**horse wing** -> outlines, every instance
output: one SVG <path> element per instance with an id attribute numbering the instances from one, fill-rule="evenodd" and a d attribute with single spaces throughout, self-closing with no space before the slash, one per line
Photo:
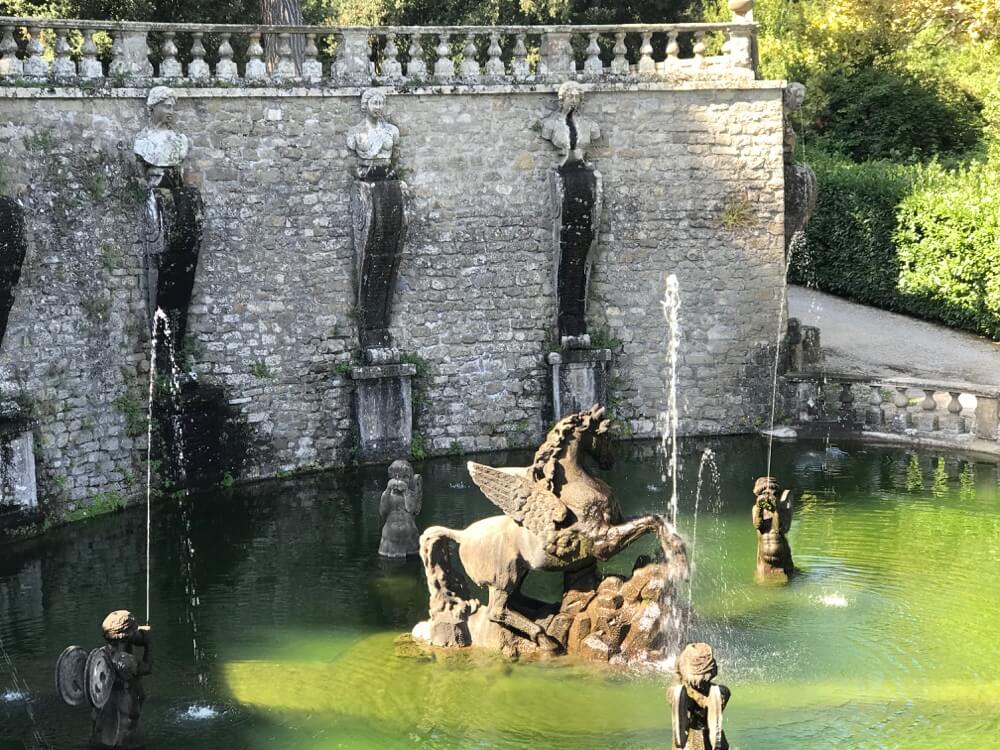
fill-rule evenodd
<path id="1" fill-rule="evenodd" d="M 558 524 L 566 518 L 569 509 L 554 495 L 539 488 L 524 477 L 495 468 L 468 461 L 468 471 L 473 481 L 486 497 L 517 523 L 543 539 L 547 539 L 556 532 Z"/>

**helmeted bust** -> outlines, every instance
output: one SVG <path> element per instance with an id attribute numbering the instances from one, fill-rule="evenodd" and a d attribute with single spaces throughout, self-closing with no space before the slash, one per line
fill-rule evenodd
<path id="1" fill-rule="evenodd" d="M 189 141 L 186 136 L 172 129 L 174 122 L 174 108 L 176 100 L 171 88 L 163 86 L 155 86 L 150 91 L 146 102 L 151 124 L 137 134 L 134 144 L 134 152 L 145 165 L 157 168 L 167 168 L 179 166 L 187 156 L 189 149 Z"/>

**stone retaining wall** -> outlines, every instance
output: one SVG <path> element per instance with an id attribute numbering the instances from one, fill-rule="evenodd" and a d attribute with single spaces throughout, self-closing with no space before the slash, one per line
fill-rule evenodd
<path id="1" fill-rule="evenodd" d="M 681 426 L 688 433 L 740 432 L 752 427 L 767 413 L 771 375 L 764 352 L 775 339 L 783 269 L 782 84 L 746 81 L 727 84 L 595 84 L 582 108 L 603 133 L 588 155 L 603 175 L 605 203 L 591 289 L 590 316 L 596 344 L 614 350 L 610 404 L 630 435 L 652 437 L 666 401 L 662 301 L 666 275 L 678 274 L 682 299 Z M 192 139 L 186 179 L 201 188 L 206 208 L 204 235 L 184 356 L 204 380 L 222 385 L 252 444 L 245 477 L 352 461 L 351 380 L 343 375 L 358 345 L 353 309 L 353 254 L 350 209 L 351 162 L 344 133 L 361 119 L 358 90 L 178 88 L 177 129 Z M 396 344 L 417 362 L 415 429 L 429 453 L 536 445 L 550 421 L 549 372 L 544 359 L 554 340 L 553 211 L 549 174 L 559 155 L 538 133 L 536 122 L 556 104 L 553 86 L 415 89 L 389 93 L 389 119 L 401 129 L 400 171 L 409 188 L 410 228 L 399 271 L 392 328 Z M 144 196 L 131 148 L 134 135 L 146 122 L 143 89 L 4 88 L 0 90 L 0 192 L 18 196 L 25 208 L 30 248 L 0 354 L 0 383 L 34 405 L 41 500 L 50 510 L 77 505 L 103 493 L 131 494 L 144 474 L 144 417 L 148 353 L 139 232 Z"/>

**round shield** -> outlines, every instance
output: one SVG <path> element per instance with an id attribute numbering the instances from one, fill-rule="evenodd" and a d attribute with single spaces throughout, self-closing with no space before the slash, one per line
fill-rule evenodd
<path id="1" fill-rule="evenodd" d="M 92 706 L 99 709 L 103 707 L 109 700 L 113 687 L 115 675 L 114 666 L 105 648 L 99 647 L 92 650 L 86 660 L 84 683 L 87 697 Z"/>
<path id="2" fill-rule="evenodd" d="M 674 746 L 682 750 L 687 746 L 689 727 L 689 698 L 683 684 L 672 687 L 672 719 Z"/>
<path id="3" fill-rule="evenodd" d="M 66 704 L 72 706 L 80 706 L 86 702 L 85 679 L 85 666 L 87 659 L 87 652 L 79 646 L 70 646 L 65 649 L 57 660 L 55 676 L 57 692 Z"/>

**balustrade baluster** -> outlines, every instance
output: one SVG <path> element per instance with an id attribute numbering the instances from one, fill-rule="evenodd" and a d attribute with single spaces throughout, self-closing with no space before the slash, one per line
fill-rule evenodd
<path id="1" fill-rule="evenodd" d="M 462 78 L 473 80 L 479 78 L 481 74 L 481 69 L 477 59 L 477 50 L 475 40 L 475 35 L 471 33 L 467 33 L 465 37 L 465 41 L 463 49 L 463 58 L 460 67 L 460 74 Z"/>
<path id="2" fill-rule="evenodd" d="M 248 81 L 257 81 L 266 79 L 267 75 L 267 71 L 266 66 L 263 60 L 264 51 L 261 42 L 261 34 L 257 32 L 251 32 L 249 35 L 249 41 L 247 53 L 248 59 L 245 69 L 244 78 Z"/>
<path id="3" fill-rule="evenodd" d="M 697 31 L 694 35 L 695 42 L 693 46 L 694 59 L 698 65 L 704 64 L 704 54 L 706 49 L 705 40 L 705 31 Z"/>
<path id="4" fill-rule="evenodd" d="M 434 76 L 439 79 L 446 80 L 453 78 L 455 75 L 455 69 L 454 64 L 451 58 L 450 33 L 438 33 L 439 42 L 436 48 L 437 59 L 434 66 Z"/>
<path id="5" fill-rule="evenodd" d="M 892 426 L 894 431 L 902 432 L 912 426 L 912 416 L 909 411 L 908 386 L 895 386 L 896 393 L 893 402 L 896 410 L 892 420 Z"/>
<path id="6" fill-rule="evenodd" d="M 666 65 L 669 66 L 679 64 L 679 49 L 678 37 L 679 33 L 676 31 L 671 31 L 668 36 L 668 41 L 666 49 Z"/>
<path id="7" fill-rule="evenodd" d="M 517 80 L 524 80 L 531 76 L 529 63 L 527 59 L 526 33 L 516 33 L 515 44 L 512 56 L 512 75 Z"/>
<path id="8" fill-rule="evenodd" d="M 655 73 L 655 63 L 652 57 L 653 51 L 651 40 L 652 32 L 642 32 L 642 39 L 640 49 L 640 58 L 638 62 L 638 73 L 641 75 L 647 75 Z"/>
<path id="9" fill-rule="evenodd" d="M 584 65 L 584 73 L 595 76 L 603 74 L 603 64 L 600 58 L 600 46 L 598 42 L 599 34 L 595 31 L 588 34 L 589 42 L 586 51 L 587 56 Z"/>
<path id="10" fill-rule="evenodd" d="M 406 68 L 407 77 L 416 80 L 426 78 L 427 74 L 427 67 L 424 58 L 424 51 L 422 45 L 421 34 L 415 33 L 411 35 L 408 51 L 409 58 Z"/>
<path id="11" fill-rule="evenodd" d="M 124 33 L 121 31 L 114 31 L 111 51 L 112 59 L 109 65 L 109 74 L 110 76 L 122 79 L 128 76 L 128 68 L 124 48 Z"/>
<path id="12" fill-rule="evenodd" d="M 882 425 L 883 421 L 882 400 L 882 387 L 878 384 L 869 384 L 870 393 L 869 398 L 869 405 L 866 414 L 866 420 L 867 424 L 877 427 Z"/>
<path id="13" fill-rule="evenodd" d="M 44 46 L 42 42 L 42 36 L 40 27 L 30 27 L 28 31 L 29 35 L 29 40 L 27 46 L 28 59 L 24 62 L 24 73 L 25 77 L 36 78 L 43 78 L 48 76 L 50 71 L 48 62 L 44 57 Z"/>
<path id="14" fill-rule="evenodd" d="M 53 65 L 53 76 L 58 79 L 62 79 L 75 77 L 77 73 L 76 66 L 71 56 L 71 49 L 67 39 L 68 29 L 56 29 L 55 58 Z"/>
<path id="15" fill-rule="evenodd" d="M 629 64 L 627 58 L 627 47 L 625 43 L 626 33 L 620 31 L 615 33 L 615 44 L 612 51 L 614 55 L 610 68 L 613 75 L 627 75 L 629 72 Z"/>
<path id="16" fill-rule="evenodd" d="M 852 383 L 849 381 L 839 383 L 841 390 L 839 397 L 840 411 L 839 418 L 840 422 L 846 426 L 852 425 L 855 421 L 853 411 L 853 406 L 855 399 L 852 390 Z"/>
<path id="17" fill-rule="evenodd" d="M 272 78 L 276 80 L 285 80 L 295 78 L 298 73 L 292 53 L 291 36 L 289 32 L 283 32 L 278 34 L 277 50 L 278 60 L 272 72 Z"/>
<path id="18" fill-rule="evenodd" d="M 392 80 L 397 80 L 402 78 L 402 66 L 398 59 L 398 48 L 396 44 L 396 34 L 389 31 L 386 35 L 386 44 L 384 50 L 384 58 L 381 67 L 381 75 L 385 78 Z"/>
<path id="19" fill-rule="evenodd" d="M 916 425 L 918 430 L 929 432 L 939 430 L 939 419 L 936 413 L 937 408 L 937 404 L 934 396 L 937 389 L 931 388 L 921 388 L 925 396 L 920 405 L 922 410 L 916 416 Z"/>
<path id="20" fill-rule="evenodd" d="M 966 432 L 966 426 L 964 417 L 962 415 L 963 407 L 960 400 L 961 395 L 961 391 L 948 391 L 950 398 L 947 408 L 948 414 L 942 416 L 941 423 L 941 428 L 949 432 L 958 434 Z"/>
<path id="21" fill-rule="evenodd" d="M 0 77 L 6 78 L 11 77 L 18 77 L 23 75 L 23 63 L 16 55 L 18 48 L 17 42 L 14 37 L 15 27 L 11 26 L 6 26 L 3 30 L 2 40 L 0 38 L 0 53 L 2 53 L 2 58 L 0 58 Z"/>
<path id="22" fill-rule="evenodd" d="M 84 40 L 81 49 L 81 53 L 82 57 L 79 66 L 79 76 L 83 79 L 93 79 L 103 77 L 103 69 L 101 61 L 97 57 L 97 47 L 93 37 L 95 32 L 91 29 L 84 29 L 83 34 Z"/>
<path id="23" fill-rule="evenodd" d="M 490 32 L 490 43 L 487 51 L 488 59 L 485 66 L 486 75 L 492 78 L 498 78 L 505 75 L 505 67 L 501 58 L 502 50 L 500 44 L 500 36 L 499 32 Z"/>
<path id="24" fill-rule="evenodd" d="M 162 33 L 163 39 L 161 45 L 161 60 L 159 70 L 159 77 L 164 78 L 181 78 L 183 75 L 182 67 L 176 56 L 178 51 L 174 40 L 176 36 L 176 32 L 172 31 L 165 31 Z"/>
<path id="25" fill-rule="evenodd" d="M 306 80 L 312 82 L 317 82 L 321 80 L 323 76 L 323 70 L 322 63 L 318 58 L 319 51 L 316 42 L 316 33 L 307 33 L 304 49 L 304 58 L 302 68 L 302 77 Z"/>
<path id="26" fill-rule="evenodd" d="M 222 80 L 234 81 L 238 79 L 238 69 L 236 64 L 233 59 L 234 53 L 230 40 L 232 34 L 228 32 L 222 32 L 219 34 L 220 40 L 218 51 L 219 59 L 216 65 L 215 72 L 215 77 Z"/>

